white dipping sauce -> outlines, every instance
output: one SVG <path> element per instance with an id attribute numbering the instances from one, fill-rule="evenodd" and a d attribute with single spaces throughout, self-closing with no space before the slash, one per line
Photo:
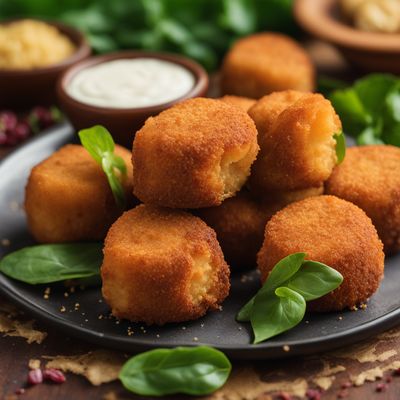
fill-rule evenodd
<path id="1" fill-rule="evenodd" d="M 83 69 L 73 76 L 66 88 L 67 94 L 78 101 L 90 105 L 114 108 L 135 108 L 159 105 L 175 100 L 185 95 L 193 88 L 195 81 L 193 74 L 187 69 L 176 63 L 154 58 L 137 58 L 133 59 L 120 59 L 106 62 Z"/>

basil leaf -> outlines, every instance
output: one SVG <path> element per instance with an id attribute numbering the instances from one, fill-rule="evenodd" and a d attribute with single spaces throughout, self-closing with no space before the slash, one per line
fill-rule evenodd
<path id="1" fill-rule="evenodd" d="M 374 127 L 371 126 L 364 129 L 357 138 L 357 144 L 362 146 L 363 145 L 385 144 L 384 143 L 380 138 L 379 140 L 379 132 L 376 131 Z"/>
<path id="2" fill-rule="evenodd" d="M 126 174 L 126 166 L 124 160 L 120 157 L 114 154 L 115 145 L 112 136 L 104 126 L 97 125 L 90 128 L 79 131 L 78 133 L 81 143 L 97 163 L 100 164 L 103 170 L 106 175 L 115 200 L 119 208 L 123 210 L 126 206 L 125 192 L 121 182 L 120 177 L 117 173 L 124 175 Z"/>
<path id="3" fill-rule="evenodd" d="M 71 244 L 52 244 L 32 246 L 21 249 L 7 255 L 0 261 L 0 271 L 10 277 L 23 282 L 31 284 L 42 284 L 72 279 L 91 277 L 100 273 L 100 267 L 103 259 L 101 243 L 73 243 Z"/>
<path id="4" fill-rule="evenodd" d="M 253 296 L 240 310 L 237 315 L 236 318 L 237 321 L 242 322 L 250 321 L 251 311 L 254 304 L 254 301 L 256 296 Z"/>
<path id="5" fill-rule="evenodd" d="M 337 164 L 339 164 L 344 160 L 346 152 L 346 144 L 345 137 L 342 130 L 334 135 L 334 138 L 336 142 L 336 148 Z"/>
<path id="6" fill-rule="evenodd" d="M 388 94 L 385 100 L 385 107 L 387 115 L 394 121 L 396 122 L 400 122 L 400 82 L 397 82 L 397 83 Z"/>
<path id="7" fill-rule="evenodd" d="M 331 101 L 342 122 L 343 126 L 345 132 L 353 136 L 357 136 L 362 129 L 372 122 L 372 118 L 368 113 L 354 90 L 350 88 L 351 89 L 338 90 L 334 91 L 330 98 Z"/>
<path id="8" fill-rule="evenodd" d="M 268 277 L 263 286 L 260 290 L 257 295 L 266 292 L 271 292 L 277 287 L 284 284 L 286 281 L 298 271 L 302 264 L 306 255 L 305 253 L 294 253 L 279 261 L 274 267 L 271 271 Z M 236 317 L 237 320 L 242 322 L 246 321 L 250 321 L 250 316 L 252 307 L 254 303 L 255 296 L 246 303 L 246 304 L 238 313 Z"/>
<path id="9" fill-rule="evenodd" d="M 240 35 L 248 35 L 256 29 L 256 25 L 257 19 L 255 7 L 253 1 L 249 0 L 222 0 L 223 10 L 223 14 L 220 19 L 221 23 L 227 28 Z"/>
<path id="10" fill-rule="evenodd" d="M 302 295 L 306 301 L 313 300 L 323 296 L 337 288 L 343 281 L 343 277 L 339 272 L 323 263 L 312 261 L 305 261 L 300 270 L 287 282 L 287 287 Z"/>
<path id="11" fill-rule="evenodd" d="M 279 287 L 272 293 L 263 293 L 255 298 L 254 304 L 252 310 L 251 323 L 254 333 L 254 345 L 290 329 L 301 322 L 305 314 L 306 308 L 306 303 L 304 297 L 287 287 Z"/>
<path id="12" fill-rule="evenodd" d="M 302 253 L 294 253 L 286 257 L 285 257 L 276 264 L 270 273 L 261 291 L 275 290 L 278 286 L 282 285 L 299 270 L 306 256 L 306 253 Z"/>
<path id="13" fill-rule="evenodd" d="M 114 165 L 112 157 L 107 153 L 102 159 L 101 165 L 103 170 L 106 175 L 115 200 L 117 204 L 120 209 L 125 209 L 126 205 L 125 192 L 123 187 L 119 179 L 114 170 L 115 165 Z"/>
<path id="14" fill-rule="evenodd" d="M 306 308 L 306 302 L 323 296 L 335 289 L 343 282 L 343 276 L 337 271 L 322 263 L 314 261 L 304 261 L 306 253 L 295 253 L 284 258 L 277 263 L 262 287 L 254 297 L 247 302 L 237 315 L 236 320 L 241 321 L 250 321 L 252 326 L 255 338 L 253 343 L 258 343 L 292 328 L 303 319 Z"/>
<path id="15" fill-rule="evenodd" d="M 392 89 L 388 94 L 385 100 L 385 111 L 384 116 L 386 123 L 382 135 L 383 139 L 386 143 L 391 144 L 396 146 L 400 146 L 400 80 Z"/>
<path id="16" fill-rule="evenodd" d="M 99 163 L 101 163 L 102 158 L 105 153 L 113 153 L 115 148 L 114 142 L 111 135 L 107 129 L 99 125 L 97 125 L 90 128 L 81 130 L 78 133 L 81 143 L 94 159 Z"/>
<path id="17" fill-rule="evenodd" d="M 381 115 L 384 104 L 384 100 L 389 92 L 396 82 L 397 78 L 391 75 L 385 74 L 370 74 L 365 78 L 358 80 L 354 85 L 354 91 L 362 103 L 364 108 L 369 114 L 375 118 Z"/>
<path id="18" fill-rule="evenodd" d="M 120 372 L 119 378 L 126 389 L 137 394 L 147 396 L 160 396 L 180 393 L 192 395 L 206 395 L 213 392 L 225 384 L 231 371 L 231 364 L 228 359 L 221 351 L 206 346 L 192 347 L 179 347 L 172 349 L 158 349 L 146 352 L 133 357 L 125 363 Z"/>
<path id="19" fill-rule="evenodd" d="M 331 94 L 330 99 L 342 122 L 344 131 L 348 134 L 357 138 L 358 145 L 389 144 L 400 146 L 400 79 L 394 75 L 384 74 L 371 74 L 355 82 L 352 87 L 342 90 L 336 90 Z"/>

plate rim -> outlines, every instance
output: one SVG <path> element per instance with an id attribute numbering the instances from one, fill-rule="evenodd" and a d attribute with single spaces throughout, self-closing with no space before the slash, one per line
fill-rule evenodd
<path id="1" fill-rule="evenodd" d="M 332 350 L 348 344 L 354 344 L 398 325 L 400 316 L 400 307 L 370 321 L 366 322 L 338 333 L 334 333 L 318 338 L 314 338 L 306 340 L 284 341 L 274 342 L 273 346 L 266 342 L 254 345 L 252 343 L 234 346 L 221 344 L 217 345 L 206 342 L 192 343 L 187 343 L 183 345 L 193 347 L 201 345 L 208 345 L 220 350 L 233 358 L 240 359 L 266 359 L 315 354 Z M 176 347 L 176 344 L 166 343 L 159 340 L 153 344 L 140 338 L 124 337 L 97 332 L 67 320 L 60 315 L 54 314 L 24 299 L 10 284 L 13 280 L 0 273 L 0 293 L 4 295 L 25 310 L 56 328 L 68 331 L 71 335 L 95 344 L 100 344 L 115 349 L 135 352 L 148 350 L 156 348 L 169 348 Z M 309 352 L 310 347 L 317 347 L 315 351 Z M 290 351 L 283 350 L 289 344 Z"/>

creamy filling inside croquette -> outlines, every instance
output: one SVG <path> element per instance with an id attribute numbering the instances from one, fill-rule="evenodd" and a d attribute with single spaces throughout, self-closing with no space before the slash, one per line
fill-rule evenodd
<path id="1" fill-rule="evenodd" d="M 212 284 L 213 280 L 212 274 L 213 270 L 211 263 L 211 254 L 207 252 L 193 259 L 193 263 L 192 272 L 189 285 L 189 295 L 194 306 L 200 304 L 208 293 Z"/>
<path id="2" fill-rule="evenodd" d="M 254 157 L 254 152 L 251 145 L 247 145 L 244 149 L 238 149 L 227 151 L 222 156 L 219 168 L 219 175 L 223 185 L 223 198 L 231 197 L 234 194 L 243 186 L 250 172 L 250 166 Z"/>
<path id="3" fill-rule="evenodd" d="M 310 126 L 308 138 L 309 146 L 309 160 L 314 160 L 314 166 L 315 170 L 320 170 L 327 178 L 330 174 L 337 161 L 335 146 L 336 146 L 336 142 L 334 136 L 340 129 L 337 125 L 336 119 L 331 109 L 326 108 L 318 111 L 313 121 Z"/>

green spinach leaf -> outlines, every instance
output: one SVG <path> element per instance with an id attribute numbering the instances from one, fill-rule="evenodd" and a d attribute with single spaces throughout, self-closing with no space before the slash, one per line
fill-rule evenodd
<path id="1" fill-rule="evenodd" d="M 395 76 L 387 74 L 371 74 L 355 82 L 353 86 L 345 89 L 336 90 L 331 94 L 330 99 L 343 124 L 343 130 L 347 134 L 355 137 L 359 145 L 364 145 L 381 144 L 385 143 L 400 146 L 400 79 Z"/>
<path id="2" fill-rule="evenodd" d="M 342 130 L 341 132 L 334 134 L 334 138 L 336 142 L 336 148 L 337 164 L 339 164 L 344 160 L 346 152 L 346 144 L 345 137 Z"/>
<path id="3" fill-rule="evenodd" d="M 287 284 L 287 287 L 302 295 L 307 302 L 321 297 L 332 291 L 332 288 L 336 288 L 343 282 L 343 277 L 339 272 L 323 263 L 312 261 L 305 261 L 300 270 L 295 275 L 291 277 Z"/>
<path id="4" fill-rule="evenodd" d="M 30 284 L 43 284 L 67 280 L 82 278 L 88 278 L 94 276 L 99 275 L 103 257 L 101 243 L 73 243 L 71 244 L 50 244 L 27 247 L 16 251 L 5 256 L 0 262 L 0 271 L 11 278 Z"/>
<path id="5" fill-rule="evenodd" d="M 119 377 L 124 387 L 130 391 L 140 395 L 151 396 L 160 396 L 180 393 L 192 395 L 208 395 L 224 385 L 231 371 L 231 364 L 228 359 L 222 352 L 207 346 L 197 347 L 179 347 L 172 349 L 158 349 L 146 352 L 133 357 L 125 363 L 120 372 Z"/>
<path id="6" fill-rule="evenodd" d="M 251 323 L 254 334 L 254 344 L 256 344 L 291 329 L 303 320 L 306 309 L 306 302 L 303 296 L 299 294 L 295 291 L 287 287 L 279 287 L 272 293 L 264 293 L 259 296 L 256 296 L 251 313 Z"/>
<path id="7" fill-rule="evenodd" d="M 126 166 L 124 160 L 119 156 L 114 153 L 115 145 L 112 136 L 104 126 L 97 125 L 90 128 L 79 131 L 79 137 L 83 146 L 98 164 L 100 164 L 107 178 L 115 200 L 119 208 L 125 209 L 126 203 L 125 192 L 120 180 L 120 175 L 126 175 Z"/>
<path id="8" fill-rule="evenodd" d="M 259 294 L 266 292 L 272 292 L 276 288 L 281 285 L 282 285 L 292 276 L 298 271 L 302 264 L 306 255 L 305 253 L 294 253 L 279 261 L 274 267 L 270 273 L 265 283 L 258 293 Z M 251 310 L 254 303 L 255 296 L 246 303 L 246 304 L 239 312 L 236 318 L 239 321 L 250 321 L 250 316 Z"/>
<path id="9" fill-rule="evenodd" d="M 322 263 L 308 260 L 304 260 L 306 253 L 295 253 L 282 259 L 276 264 L 262 287 L 253 298 L 245 304 L 239 312 L 236 318 L 240 322 L 250 321 L 252 326 L 255 338 L 254 343 L 258 343 L 279 334 L 292 328 L 303 319 L 306 307 L 306 302 L 323 296 L 337 288 L 343 281 L 342 275 L 332 268 Z"/>

